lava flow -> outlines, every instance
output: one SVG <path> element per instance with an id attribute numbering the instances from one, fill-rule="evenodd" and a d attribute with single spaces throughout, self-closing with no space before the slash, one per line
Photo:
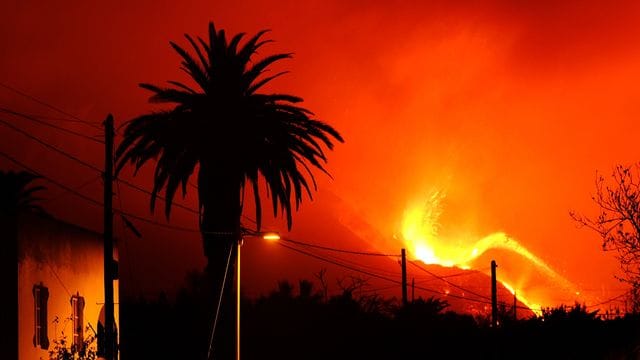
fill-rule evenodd
<path id="1" fill-rule="evenodd" d="M 531 264 L 534 268 L 557 286 L 570 291 L 575 292 L 573 284 L 556 272 L 544 261 L 526 248 L 516 240 L 501 232 L 495 232 L 478 240 L 444 239 L 439 236 L 439 218 L 442 213 L 442 201 L 445 196 L 443 192 L 433 191 L 424 204 L 408 208 L 405 212 L 402 224 L 402 237 L 410 256 L 427 264 L 435 264 L 446 267 L 457 267 L 463 269 L 472 269 L 477 265 L 473 262 L 489 250 L 505 250 L 519 255 L 525 261 Z M 523 284 L 523 280 L 518 278 L 518 274 L 507 273 L 503 271 L 498 279 L 512 294 L 517 293 L 518 299 L 536 313 L 540 313 L 540 306 L 545 300 L 532 295 L 528 297 L 523 288 L 514 288 L 513 284 Z"/>

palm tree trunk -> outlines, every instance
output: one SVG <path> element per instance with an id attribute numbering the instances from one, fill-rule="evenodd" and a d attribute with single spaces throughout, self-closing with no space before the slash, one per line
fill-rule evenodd
<path id="1" fill-rule="evenodd" d="M 3 358 L 12 359 L 18 359 L 18 231 L 17 216 L 13 215 L 0 215 L 0 229 L 2 229 L 3 235 L 2 243 L 5 248 L 0 254 L 0 272 L 2 279 L 2 283 L 7 290 L 6 295 L 0 296 L 0 318 L 3 319 L 3 327 L 7 330 L 6 334 L 2 336 L 1 344 L 3 351 Z"/>
<path id="2" fill-rule="evenodd" d="M 211 293 L 214 300 L 211 304 L 211 315 L 207 318 L 214 319 L 218 300 L 222 299 L 218 320 L 213 341 L 212 351 L 214 359 L 234 359 L 235 347 L 235 313 L 234 278 L 237 253 L 237 243 L 241 238 L 240 218 L 241 214 L 240 191 L 241 179 L 236 179 L 232 174 L 237 173 L 230 169 L 226 171 L 217 168 L 212 172 L 210 167 L 201 165 L 199 176 L 199 197 L 202 208 L 200 227 L 202 232 L 204 251 L 207 259 L 206 274 L 212 287 Z"/>

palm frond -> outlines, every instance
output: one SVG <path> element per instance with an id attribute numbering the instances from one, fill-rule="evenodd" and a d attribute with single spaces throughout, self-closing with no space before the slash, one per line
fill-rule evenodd
<path id="1" fill-rule="evenodd" d="M 41 178 L 40 176 L 26 171 L 21 171 L 17 172 L 11 171 L 0 171 L 0 214 L 8 215 L 12 214 L 14 215 L 24 211 L 30 211 L 45 212 L 37 203 L 42 199 L 33 195 L 42 191 L 47 188 L 40 185 L 33 185 L 33 182 Z"/>
<path id="2" fill-rule="evenodd" d="M 292 57 L 292 54 L 276 54 L 267 57 L 261 60 L 256 63 L 247 71 L 243 75 L 243 80 L 247 88 L 259 77 L 268 66 L 280 60 L 290 58 Z"/>

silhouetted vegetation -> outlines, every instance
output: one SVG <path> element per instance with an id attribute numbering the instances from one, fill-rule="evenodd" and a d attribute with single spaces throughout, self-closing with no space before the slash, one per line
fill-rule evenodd
<path id="1" fill-rule="evenodd" d="M 10 171 L 0 171 L 0 216 L 16 216 L 19 212 L 28 211 L 43 212 L 42 208 L 37 203 L 40 199 L 34 196 L 37 192 L 45 189 L 44 186 L 33 185 L 34 181 L 41 177 L 25 171 L 16 172 Z"/>
<path id="2" fill-rule="evenodd" d="M 615 167 L 610 178 L 606 179 L 601 175 L 596 176 L 596 193 L 591 197 L 598 207 L 598 216 L 588 217 L 574 212 L 570 213 L 571 217 L 580 224 L 593 230 L 599 234 L 603 241 L 602 246 L 604 251 L 614 251 L 620 263 L 622 274 L 618 279 L 631 285 L 629 297 L 632 301 L 633 312 L 640 313 L 640 163 L 633 166 L 619 165 Z"/>
<path id="3" fill-rule="evenodd" d="M 311 281 L 303 280 L 296 285 L 286 281 L 281 281 L 273 292 L 255 299 L 244 299 L 242 306 L 242 359 L 385 359 L 408 358 L 452 359 L 621 359 L 638 355 L 640 319 L 632 315 L 605 321 L 579 304 L 546 309 L 540 317 L 514 320 L 508 307 L 504 308 L 500 328 L 492 329 L 486 322 L 468 315 L 447 311 L 448 304 L 446 300 L 435 298 L 419 298 L 402 308 L 396 298 L 387 298 L 363 290 L 356 279 L 347 278 L 342 281 L 341 291 L 325 298 L 323 289 L 317 289 Z M 199 317 L 198 308 L 212 306 L 213 302 L 201 298 L 202 276 L 194 274 L 190 278 L 190 286 L 181 291 L 174 303 L 163 297 L 151 301 L 122 302 L 122 355 L 128 358 L 170 358 L 195 359 L 202 355 L 198 349 L 188 346 L 190 337 L 205 337 L 211 320 Z"/>

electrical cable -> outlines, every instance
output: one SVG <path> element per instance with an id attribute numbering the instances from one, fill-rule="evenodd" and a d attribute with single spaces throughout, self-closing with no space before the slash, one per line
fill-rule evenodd
<path id="1" fill-rule="evenodd" d="M 75 131 L 62 127 L 55 125 L 45 121 L 40 120 L 33 116 L 2 107 L 0 107 L 0 112 L 7 113 L 19 117 L 47 126 L 51 127 L 63 132 L 80 137 L 99 144 L 104 144 L 104 141 L 97 139 Z"/>
<path id="2" fill-rule="evenodd" d="M 75 190 L 78 191 L 92 184 L 97 181 L 101 180 L 103 176 L 99 175 L 97 176 L 93 176 L 91 177 L 87 180 L 79 185 L 74 187 Z M 42 200 L 43 203 L 49 203 L 49 204 L 56 201 L 62 197 L 67 191 L 63 191 L 62 193 L 56 195 L 56 196 L 48 198 Z"/>
<path id="3" fill-rule="evenodd" d="M 330 251 L 345 253 L 359 255 L 371 256 L 394 257 L 399 257 L 402 255 L 396 254 L 388 254 L 368 252 L 355 251 L 335 248 L 318 245 L 308 243 L 300 242 L 290 239 L 286 239 L 282 238 L 282 240 L 304 246 L 325 250 Z"/>
<path id="4" fill-rule="evenodd" d="M 10 86 L 5 83 L 0 82 L 0 86 L 15 93 L 33 101 L 37 103 L 53 110 L 61 114 L 69 117 L 93 127 L 100 129 L 99 125 L 82 119 L 65 111 L 50 104 L 46 103 L 46 102 L 24 92 Z"/>
<path id="5" fill-rule="evenodd" d="M 482 273 L 482 271 L 489 269 L 487 268 L 483 269 L 480 269 L 466 270 L 462 272 L 452 274 L 448 275 L 443 275 L 438 278 L 430 277 L 429 279 L 418 282 L 415 283 L 417 284 L 422 284 L 430 282 L 442 280 L 440 279 L 445 278 L 449 278 L 465 276 L 472 275 L 478 273 Z"/>
<path id="6" fill-rule="evenodd" d="M 0 123 L 29 138 L 37 142 L 55 152 L 62 155 L 98 172 L 98 173 L 102 173 L 102 169 L 101 169 L 96 166 L 86 162 L 85 161 L 58 148 L 33 135 L 22 129 L 0 118 Z"/>
<path id="7" fill-rule="evenodd" d="M 9 160 L 15 164 L 27 170 L 32 173 L 41 177 L 47 180 L 53 184 L 95 205 L 101 207 L 105 205 L 103 203 L 79 192 L 74 189 L 38 172 L 11 156 L 1 151 L 0 152 L 0 156 L 1 156 Z M 187 232 L 200 233 L 197 229 L 178 226 L 160 223 L 159 222 L 130 213 L 124 211 L 120 209 L 114 209 L 114 212 L 145 222 L 169 229 L 177 230 Z"/>
<path id="8" fill-rule="evenodd" d="M 625 292 L 625 293 L 618 295 L 596 304 L 586 306 L 586 308 L 591 308 L 596 307 L 607 304 L 611 302 L 613 302 L 625 296 L 630 292 L 628 291 Z"/>
<path id="9" fill-rule="evenodd" d="M 359 269 L 335 262 L 331 260 L 322 257 L 294 247 L 278 242 L 278 244 L 289 249 L 300 253 L 317 259 L 323 261 L 357 272 L 391 282 L 397 284 L 402 285 L 401 281 L 395 280 L 387 277 L 372 273 Z M 490 302 L 481 300 L 468 298 L 463 296 L 459 296 L 454 294 L 447 293 L 422 287 L 417 286 L 414 288 L 433 293 L 469 301 L 487 304 L 491 304 Z"/>
<path id="10" fill-rule="evenodd" d="M 55 146 L 50 144 L 38 137 L 31 134 L 24 130 L 17 127 L 10 123 L 0 119 L 0 123 L 29 138 L 57 153 L 101 174 L 102 173 L 102 169 L 79 158 Z M 152 192 L 138 186 L 125 180 L 120 180 L 123 184 L 132 188 L 150 195 L 152 194 Z M 197 214 L 198 211 L 178 203 L 173 203 L 172 205 L 178 208 Z M 166 199 L 160 195 L 155 196 L 162 201 L 166 201 Z"/>
<path id="11" fill-rule="evenodd" d="M 415 261 L 407 261 L 411 264 L 421 270 L 435 277 L 456 288 L 463 291 L 479 297 L 482 298 L 490 300 L 492 299 L 488 297 L 477 293 L 473 291 L 466 289 L 449 281 L 442 277 L 430 271 L 415 263 Z"/>

